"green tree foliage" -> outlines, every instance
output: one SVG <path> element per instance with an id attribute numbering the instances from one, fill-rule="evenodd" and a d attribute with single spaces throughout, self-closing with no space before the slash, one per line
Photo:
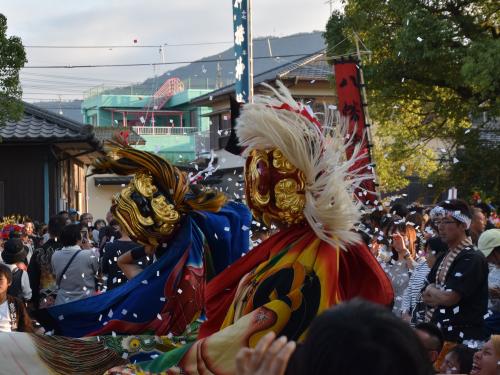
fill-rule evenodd
<path id="1" fill-rule="evenodd" d="M 5 16 L 0 13 L 0 125 L 4 124 L 6 121 L 19 119 L 22 114 L 23 109 L 21 99 L 22 93 L 19 80 L 19 70 L 23 67 L 26 62 L 26 55 L 20 38 L 15 36 L 7 37 L 7 20 Z"/>
<path id="2" fill-rule="evenodd" d="M 491 117 L 500 115 L 500 7 L 495 0 L 385 0 L 352 0 L 344 2 L 344 12 L 334 12 L 328 22 L 325 34 L 330 57 L 355 52 L 353 30 L 373 53 L 363 61 L 370 106 L 370 113 L 375 125 L 375 157 L 382 186 L 385 191 L 403 187 L 408 183 L 404 176 L 411 174 L 426 178 L 440 167 L 439 158 L 429 145 L 437 138 L 455 145 L 466 128 L 471 126 L 471 118 L 479 118 L 481 113 L 488 112 Z"/>
<path id="3" fill-rule="evenodd" d="M 460 196 L 470 201 L 474 193 L 479 193 L 483 201 L 490 202 L 496 205 L 500 205 L 500 163 L 497 161 L 500 154 L 500 144 L 497 139 L 500 139 L 500 129 L 491 126 L 490 129 L 478 129 L 466 130 L 462 133 L 458 135 L 456 141 L 458 145 L 455 156 L 451 159 L 444 157 L 441 163 L 448 164 L 447 168 L 442 168 L 434 172 L 431 177 L 436 183 L 437 190 L 444 190 L 450 187 L 449 181 L 453 181 L 453 185 L 458 189 Z"/>

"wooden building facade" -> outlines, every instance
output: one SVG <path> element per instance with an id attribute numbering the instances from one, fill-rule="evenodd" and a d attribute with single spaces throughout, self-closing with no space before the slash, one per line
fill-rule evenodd
<path id="1" fill-rule="evenodd" d="M 72 208 L 82 212 L 87 210 L 86 174 L 88 166 L 96 156 L 102 153 L 102 143 L 95 137 L 92 128 L 40 108 L 28 103 L 24 103 L 24 114 L 20 121 L 6 123 L 0 127 L 0 160 L 2 165 L 0 169 L 0 216 L 20 214 L 42 222 L 47 222 L 50 216 L 61 210 Z"/>

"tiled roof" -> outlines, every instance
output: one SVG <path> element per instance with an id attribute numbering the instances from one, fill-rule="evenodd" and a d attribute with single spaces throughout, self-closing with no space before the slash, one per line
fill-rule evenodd
<path id="1" fill-rule="evenodd" d="M 324 51 L 322 50 L 317 52 L 284 64 L 270 70 L 254 75 L 254 87 L 264 82 L 287 78 L 312 79 L 323 80 L 328 79 L 331 69 L 324 58 Z M 196 98 L 192 100 L 192 103 L 202 102 L 207 100 L 211 97 L 216 97 L 234 92 L 234 84 L 231 84 Z"/>
<path id="2" fill-rule="evenodd" d="M 86 141 L 92 144 L 98 144 L 99 142 L 95 137 L 91 127 L 77 122 L 28 103 L 24 103 L 24 112 L 23 116 L 19 121 L 13 122 L 7 121 L 4 126 L 0 126 L 0 136 L 3 143 L 32 142 L 53 142 L 76 141 Z"/>
<path id="3" fill-rule="evenodd" d="M 306 63 L 292 68 L 287 71 L 280 73 L 279 76 L 281 79 L 288 78 L 286 79 L 295 78 L 307 80 L 327 80 L 332 74 L 332 69 L 330 65 L 324 58 L 324 54 L 319 54 Z"/>

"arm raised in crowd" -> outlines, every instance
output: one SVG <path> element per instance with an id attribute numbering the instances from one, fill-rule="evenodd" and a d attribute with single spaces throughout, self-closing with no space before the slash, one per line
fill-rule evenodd
<path id="1" fill-rule="evenodd" d="M 142 246 L 133 249 L 123 254 L 118 258 L 117 263 L 119 267 L 123 273 L 129 280 L 133 278 L 140 273 L 143 269 L 136 262 L 147 255 L 152 255 L 155 249 L 151 246 L 147 246 L 143 247 Z"/>

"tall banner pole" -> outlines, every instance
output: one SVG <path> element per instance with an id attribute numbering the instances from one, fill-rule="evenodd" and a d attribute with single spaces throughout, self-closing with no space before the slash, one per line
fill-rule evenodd
<path id="1" fill-rule="evenodd" d="M 366 204 L 373 204 L 376 199 L 380 200 L 379 192 L 377 194 L 377 185 L 375 174 L 374 166 L 372 162 L 371 149 L 373 145 L 371 142 L 370 125 L 368 122 L 366 97 L 363 96 L 364 88 L 364 83 L 359 58 L 345 58 L 334 60 L 334 73 L 336 84 L 338 103 L 338 109 L 341 114 L 349 119 L 349 134 L 353 134 L 354 140 L 347 150 L 347 157 L 351 157 L 355 150 L 356 144 L 361 144 L 360 150 L 357 156 L 358 160 L 350 170 L 355 170 L 360 174 L 373 174 L 374 179 L 369 180 L 365 180 L 360 184 L 360 188 L 355 192 L 359 200 Z"/>
<path id="2" fill-rule="evenodd" d="M 235 77 L 235 89 L 236 101 L 240 103 L 247 103 L 252 99 L 253 93 L 253 63 L 251 35 L 251 11 L 250 4 L 251 0 L 232 0 L 233 8 L 233 23 L 234 39 L 235 69 L 234 75 Z"/>

